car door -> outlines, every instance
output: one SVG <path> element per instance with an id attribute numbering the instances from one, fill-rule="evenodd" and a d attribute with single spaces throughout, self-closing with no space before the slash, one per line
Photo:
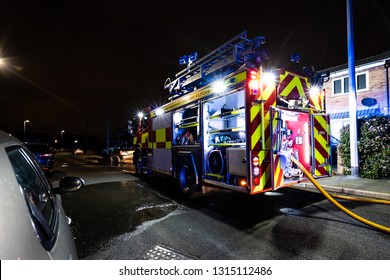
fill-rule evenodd
<path id="1" fill-rule="evenodd" d="M 59 198 L 53 192 L 51 186 L 44 173 L 35 160 L 33 155 L 23 146 L 16 145 L 6 148 L 6 151 L 18 182 L 22 190 L 31 217 L 31 221 L 40 243 L 49 255 L 49 258 L 62 259 L 77 258 L 74 242 L 69 226 L 66 221 Z M 41 256 L 37 256 L 39 259 Z"/>

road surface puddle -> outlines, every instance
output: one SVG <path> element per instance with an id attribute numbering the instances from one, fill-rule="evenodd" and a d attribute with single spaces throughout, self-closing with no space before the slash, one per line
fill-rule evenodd
<path id="1" fill-rule="evenodd" d="M 66 213 L 73 221 L 71 225 L 75 239 L 78 252 L 79 258 L 83 258 L 96 252 L 103 248 L 106 242 L 115 237 L 132 232 L 142 225 L 154 220 L 160 219 L 168 215 L 178 207 L 176 203 L 142 186 L 135 181 L 124 181 L 120 182 L 116 182 L 88 185 L 78 192 L 72 193 L 67 193 L 62 195 L 63 205 Z"/>

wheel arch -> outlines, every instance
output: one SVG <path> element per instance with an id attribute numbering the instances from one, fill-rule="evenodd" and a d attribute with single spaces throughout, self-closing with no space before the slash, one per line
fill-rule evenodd
<path id="1" fill-rule="evenodd" d="M 192 152 L 190 151 L 179 151 L 177 154 L 177 156 L 175 165 L 175 169 L 174 176 L 176 180 L 180 165 L 180 163 L 184 158 L 189 159 L 192 164 L 192 170 L 194 173 L 195 179 L 195 183 L 198 187 L 200 183 L 199 176 L 199 174 L 197 168 L 194 156 Z"/>

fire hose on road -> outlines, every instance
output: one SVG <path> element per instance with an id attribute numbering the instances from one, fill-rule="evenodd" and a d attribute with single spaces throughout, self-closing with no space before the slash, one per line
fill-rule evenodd
<path id="1" fill-rule="evenodd" d="M 390 234 L 390 228 L 373 222 L 362 217 L 354 213 L 340 204 L 326 191 L 322 187 L 306 169 L 297 159 L 291 156 L 291 161 L 297 165 L 304 173 L 306 176 L 323 195 L 333 204 L 338 208 L 348 215 L 357 220 L 378 230 L 383 231 Z M 382 200 L 359 199 L 357 198 L 349 198 L 345 196 L 339 196 L 339 198 L 346 199 L 354 200 L 356 201 L 373 202 L 377 203 L 390 204 L 390 201 Z"/>

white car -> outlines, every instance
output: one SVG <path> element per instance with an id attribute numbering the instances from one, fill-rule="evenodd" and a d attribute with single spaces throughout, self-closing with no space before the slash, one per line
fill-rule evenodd
<path id="1" fill-rule="evenodd" d="M 23 259 L 31 260 L 36 259 L 77 259 L 77 252 L 70 225 L 70 219 L 65 215 L 58 192 L 65 191 L 76 191 L 84 185 L 84 181 L 77 177 L 66 177 L 61 179 L 58 191 L 54 191 L 44 172 L 29 149 L 17 139 L 4 132 L 0 131 L 0 232 L 0 260 Z"/>

